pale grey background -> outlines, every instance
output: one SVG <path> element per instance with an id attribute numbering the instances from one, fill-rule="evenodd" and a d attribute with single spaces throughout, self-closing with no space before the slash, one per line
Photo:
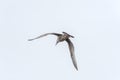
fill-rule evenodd
<path id="1" fill-rule="evenodd" d="M 120 0 L 1 0 L 0 3 L 0 80 L 120 80 Z M 28 42 L 27 39 L 32 38 L 44 33 L 49 32 L 57 32 L 62 33 L 60 32 L 65 31 L 76 37 L 72 40 L 75 46 L 75 52 L 78 65 L 79 71 L 76 71 L 72 63 L 69 55 L 69 51 L 65 42 L 59 44 L 55 47 L 56 37 L 54 36 L 48 36 L 32 42 Z"/>

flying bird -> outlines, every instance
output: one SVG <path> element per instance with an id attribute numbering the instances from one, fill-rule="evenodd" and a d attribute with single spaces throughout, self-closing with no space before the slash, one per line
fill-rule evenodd
<path id="1" fill-rule="evenodd" d="M 74 46 L 70 39 L 69 40 L 70 37 L 73 38 L 75 37 L 65 32 L 61 32 L 64 34 L 54 33 L 48 33 L 44 34 L 32 39 L 28 39 L 28 41 L 32 41 L 36 39 L 38 39 L 45 36 L 49 35 L 53 35 L 57 36 L 57 40 L 56 45 L 60 42 L 66 41 L 68 44 L 69 49 L 71 58 L 74 66 L 76 69 L 77 70 L 78 70 L 77 63 L 75 57 L 74 50 Z"/>

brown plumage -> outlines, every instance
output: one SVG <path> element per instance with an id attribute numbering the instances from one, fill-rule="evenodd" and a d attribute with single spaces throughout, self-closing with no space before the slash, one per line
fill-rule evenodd
<path id="1" fill-rule="evenodd" d="M 74 36 L 67 34 L 69 33 L 63 32 L 63 34 L 55 33 L 48 33 L 44 34 L 32 39 L 27 40 L 30 41 L 41 38 L 42 37 L 49 35 L 56 35 L 57 36 L 57 40 L 56 45 L 60 42 L 65 41 L 69 44 L 68 45 L 71 57 L 73 64 L 76 69 L 77 70 L 78 70 L 77 63 L 75 57 L 74 50 L 74 46 L 70 39 L 69 40 L 70 37 L 74 38 Z"/>

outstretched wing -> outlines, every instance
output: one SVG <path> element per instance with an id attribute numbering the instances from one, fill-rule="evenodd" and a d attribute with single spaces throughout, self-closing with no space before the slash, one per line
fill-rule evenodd
<path id="1" fill-rule="evenodd" d="M 55 33 L 47 33 L 45 34 L 44 34 L 32 39 L 28 39 L 28 41 L 30 41 L 41 38 L 42 37 L 49 35 L 52 35 L 61 36 L 61 34 Z"/>
<path id="2" fill-rule="evenodd" d="M 78 69 L 76 59 L 75 60 L 74 48 L 73 44 L 70 39 L 66 39 L 67 42 L 69 47 L 71 57 L 73 64 L 76 69 L 77 71 Z"/>

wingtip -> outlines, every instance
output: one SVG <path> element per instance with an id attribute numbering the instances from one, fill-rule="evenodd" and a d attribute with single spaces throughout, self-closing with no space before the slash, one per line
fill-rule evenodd
<path id="1" fill-rule="evenodd" d="M 28 41 L 32 41 L 34 39 L 28 39 Z"/>
<path id="2" fill-rule="evenodd" d="M 78 70 L 78 68 L 76 67 L 77 72 Z"/>

